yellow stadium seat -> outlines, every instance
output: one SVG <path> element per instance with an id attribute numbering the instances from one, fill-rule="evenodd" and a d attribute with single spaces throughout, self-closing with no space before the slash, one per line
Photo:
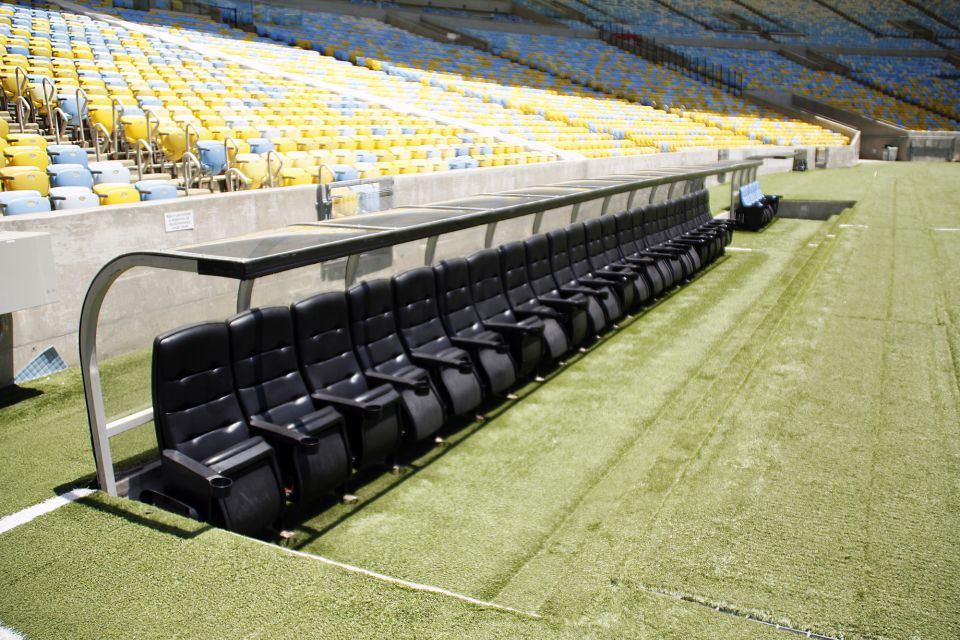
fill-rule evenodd
<path id="1" fill-rule="evenodd" d="M 45 171 L 32 166 L 18 166 L 16 167 L 5 167 L 0 170 L 0 180 L 3 184 L 4 191 L 25 190 L 34 190 L 40 192 L 42 196 L 47 196 L 49 192 L 49 179 Z"/>
<path id="2" fill-rule="evenodd" d="M 94 186 L 93 190 L 98 196 L 102 205 L 135 203 L 140 201 L 140 194 L 134 186 L 129 184 L 100 184 Z"/>
<path id="3" fill-rule="evenodd" d="M 30 146 L 16 145 L 5 148 L 3 152 L 7 166 L 35 167 L 44 171 L 49 163 L 49 159 L 45 151 L 35 146 Z"/>
<path id="4" fill-rule="evenodd" d="M 259 188 L 264 184 L 267 178 L 267 163 L 266 158 L 257 154 L 247 153 L 236 154 L 234 161 L 236 167 L 251 181 L 250 188 L 254 189 Z"/>
<path id="5" fill-rule="evenodd" d="M 6 138 L 10 145 L 25 146 L 32 146 L 37 147 L 45 151 L 47 147 L 47 141 L 42 135 L 31 133 L 11 133 Z"/>
<path id="6" fill-rule="evenodd" d="M 311 173 L 301 168 L 292 167 L 280 169 L 281 186 L 292 186 L 310 184 L 313 182 Z"/>

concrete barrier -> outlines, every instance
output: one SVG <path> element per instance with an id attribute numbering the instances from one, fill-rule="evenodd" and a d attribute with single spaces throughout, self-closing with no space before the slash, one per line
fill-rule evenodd
<path id="1" fill-rule="evenodd" d="M 51 234 L 59 299 L 57 303 L 14 313 L 13 367 L 17 370 L 45 348 L 52 345 L 69 364 L 78 362 L 77 333 L 81 303 L 91 280 L 103 265 L 116 256 L 133 251 L 163 249 L 254 233 L 316 220 L 317 187 L 307 186 L 234 193 L 192 196 L 187 199 L 0 218 L 0 231 L 37 231 Z M 141 269 L 121 277 L 105 303 L 98 346 L 102 358 L 148 347 L 153 335 L 187 322 L 226 317 L 235 309 L 236 282 L 221 279 Z M 713 163 L 718 160 L 717 150 L 698 150 L 636 157 L 547 163 L 430 174 L 402 175 L 395 178 L 394 206 L 416 205 L 543 184 L 649 169 Z M 331 285 L 330 271 L 315 267 L 257 282 L 254 303 L 283 302 Z M 728 159 L 737 160 L 756 155 L 784 155 L 780 158 L 766 158 L 760 173 L 790 171 L 794 147 L 761 147 L 729 150 Z M 166 215 L 189 212 L 193 222 L 191 230 L 167 231 Z M 415 250 L 404 264 L 417 259 Z"/>

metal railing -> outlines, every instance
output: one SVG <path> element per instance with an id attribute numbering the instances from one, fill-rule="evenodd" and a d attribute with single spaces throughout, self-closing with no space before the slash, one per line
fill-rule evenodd
<path id="1" fill-rule="evenodd" d="M 524 198 L 522 203 L 460 215 L 453 214 L 440 220 L 398 228 L 369 227 L 367 233 L 252 259 L 229 258 L 176 250 L 128 253 L 110 260 L 93 279 L 83 302 L 79 327 L 80 364 L 99 487 L 110 495 L 119 495 L 109 439 L 153 420 L 153 409 L 148 408 L 112 421 L 107 420 L 97 354 L 97 333 L 102 305 L 112 285 L 127 271 L 140 267 L 230 278 L 238 281 L 236 310 L 241 311 L 250 307 L 254 281 L 259 278 L 346 257 L 345 283 L 351 282 L 361 255 L 412 241 L 427 240 L 424 262 L 430 265 L 440 236 L 470 228 L 486 227 L 485 246 L 491 246 L 498 222 L 534 215 L 533 232 L 538 234 L 545 212 L 571 206 L 571 222 L 576 222 L 583 204 L 600 200 L 599 215 L 617 213 L 612 208 L 643 206 L 642 197 L 654 203 L 666 188 L 666 200 L 703 187 L 708 177 L 731 174 L 731 203 L 739 186 L 754 175 L 762 160 L 716 164 L 706 168 L 681 168 L 669 176 L 666 169 L 637 175 L 635 181 L 629 176 L 617 176 L 606 181 L 601 178 L 592 181 L 604 187 L 577 189 L 564 195 L 543 197 L 534 201 Z M 316 226 L 330 225 L 335 228 L 337 223 L 317 222 Z"/>
<path id="2" fill-rule="evenodd" d="M 697 80 L 720 88 L 738 96 L 742 95 L 745 85 L 743 73 L 705 59 L 692 57 L 659 44 L 648 38 L 624 28 L 613 28 L 607 27 L 600 30 L 600 38 L 606 42 L 633 54 Z"/>

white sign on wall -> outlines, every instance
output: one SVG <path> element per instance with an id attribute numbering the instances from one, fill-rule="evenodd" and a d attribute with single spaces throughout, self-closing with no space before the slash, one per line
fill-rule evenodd
<path id="1" fill-rule="evenodd" d="M 164 214 L 165 229 L 167 233 L 178 231 L 193 230 L 195 225 L 193 211 L 176 211 L 174 212 L 168 212 Z"/>

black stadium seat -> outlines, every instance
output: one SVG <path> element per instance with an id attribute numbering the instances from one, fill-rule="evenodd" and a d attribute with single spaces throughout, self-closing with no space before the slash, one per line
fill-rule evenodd
<path id="1" fill-rule="evenodd" d="M 605 291 L 609 294 L 603 301 L 609 323 L 616 323 L 627 311 L 634 302 L 633 290 L 624 277 L 614 280 L 598 277 L 587 259 L 584 228 L 582 223 L 574 223 L 566 227 L 563 231 L 567 242 L 566 253 L 571 271 L 579 284 Z M 560 239 L 554 237 L 552 232 L 547 237 L 552 246 Z"/>
<path id="2" fill-rule="evenodd" d="M 616 227 L 618 247 L 621 255 L 626 263 L 636 265 L 644 265 L 654 268 L 658 274 L 663 284 L 663 291 L 668 290 L 677 285 L 682 277 L 682 267 L 679 261 L 665 256 L 655 256 L 645 252 L 642 236 L 638 243 L 634 235 L 634 228 L 635 214 L 633 209 L 615 214 L 612 218 Z"/>
<path id="3" fill-rule="evenodd" d="M 500 246 L 498 250 L 504 289 L 508 300 L 517 318 L 522 320 L 528 317 L 538 317 L 544 325 L 543 338 L 545 349 L 545 355 L 549 360 L 556 361 L 569 351 L 571 347 L 569 336 L 564 328 L 567 319 L 564 312 L 545 305 L 540 301 L 531 286 L 528 278 L 524 245 L 519 241 L 513 241 Z"/>
<path id="4" fill-rule="evenodd" d="M 453 345 L 468 350 L 480 374 L 488 394 L 500 394 L 512 387 L 517 378 L 515 362 L 510 354 L 510 346 L 502 335 L 485 328 L 473 304 L 468 267 L 465 258 L 455 258 L 443 261 L 434 267 L 437 289 L 438 305 L 443 323 Z"/>
<path id="5" fill-rule="evenodd" d="M 544 323 L 534 315 L 520 320 L 513 311 L 504 293 L 498 252 L 494 249 L 484 249 L 467 257 L 473 302 L 484 327 L 501 334 L 511 347 L 511 352 L 517 367 L 517 375 L 521 378 L 526 377 L 535 371 L 542 358 Z"/>
<path id="6" fill-rule="evenodd" d="M 542 304 L 560 311 L 565 315 L 563 320 L 571 346 L 580 346 L 589 334 L 596 335 L 602 326 L 592 327 L 588 312 L 592 301 L 600 323 L 603 321 L 603 312 L 596 301 L 579 293 L 561 293 L 554 277 L 550 263 L 549 248 L 546 236 L 538 234 L 524 240 L 523 246 L 528 278 L 532 290 Z"/>
<path id="7" fill-rule="evenodd" d="M 211 322 L 179 328 L 156 337 L 153 344 L 152 367 L 152 390 L 157 440 L 161 453 L 161 465 L 164 490 L 194 508 L 201 518 L 242 534 L 261 535 L 274 528 L 281 516 L 284 505 L 283 487 L 273 448 L 262 438 L 251 433 L 236 396 L 230 365 L 230 348 L 227 330 L 223 322 Z"/>
<path id="8" fill-rule="evenodd" d="M 344 490 L 351 473 L 352 458 L 343 417 L 330 406 L 321 406 L 312 399 L 300 373 L 289 307 L 268 307 L 250 310 L 234 315 L 226 321 L 230 339 L 231 364 L 240 405 L 252 429 L 277 448 L 280 465 L 288 485 L 292 485 L 292 498 L 301 502 L 313 501 L 339 488 Z M 310 441 L 312 446 L 305 446 L 303 437 Z"/>
<path id="9" fill-rule="evenodd" d="M 608 263 L 612 265 L 621 265 L 628 266 L 643 276 L 649 288 L 650 298 L 655 298 L 661 295 L 667 287 L 664 276 L 655 259 L 640 257 L 630 260 L 621 251 L 620 242 L 618 232 L 617 217 L 610 215 L 605 215 L 600 218 L 602 245 Z M 630 241 L 632 242 L 632 228 Z"/>
<path id="10" fill-rule="evenodd" d="M 587 259 L 596 276 L 619 283 L 629 292 L 632 299 L 632 304 L 626 304 L 626 295 L 624 307 L 626 311 L 646 303 L 651 297 L 651 287 L 642 273 L 631 266 L 623 264 L 621 260 L 611 261 L 604 247 L 603 234 L 603 217 L 612 219 L 612 215 L 588 219 L 583 225 L 583 231 L 586 239 Z"/>
<path id="11" fill-rule="evenodd" d="M 428 371 L 412 364 L 402 345 L 395 322 L 391 286 L 389 280 L 379 279 L 360 283 L 348 289 L 347 296 L 351 333 L 356 353 L 366 376 L 373 382 L 385 382 L 391 384 L 399 394 L 410 434 L 417 442 L 434 435 L 445 424 L 446 410 Z"/>
<path id="12" fill-rule="evenodd" d="M 688 250 L 662 244 L 665 235 L 659 228 L 662 205 L 650 205 L 633 210 L 634 228 L 634 234 L 638 246 L 642 243 L 642 254 L 654 257 L 664 257 L 670 259 L 676 284 L 693 277 L 697 269 L 697 265 L 691 257 Z"/>
<path id="13" fill-rule="evenodd" d="M 297 350 L 303 375 L 313 398 L 336 408 L 346 418 L 350 445 L 359 469 L 392 459 L 401 442 L 402 430 L 401 426 L 400 397 L 391 385 L 378 380 L 371 386 L 355 355 L 350 331 L 345 292 L 336 291 L 319 294 L 297 302 L 291 306 Z"/>
<path id="14" fill-rule="evenodd" d="M 591 333 L 598 334 L 612 324 L 604 305 L 610 302 L 619 315 L 619 303 L 611 290 L 605 283 L 601 286 L 588 287 L 580 284 L 571 269 L 567 249 L 567 239 L 566 232 L 562 229 L 549 231 L 546 237 L 546 242 L 549 248 L 550 265 L 555 284 L 561 294 L 566 295 L 579 294 L 588 297 L 588 304 L 587 309 Z"/>
<path id="15" fill-rule="evenodd" d="M 452 344 L 441 321 L 438 306 L 434 270 L 429 267 L 419 267 L 394 276 L 392 282 L 394 305 L 397 328 L 402 342 L 412 362 L 429 370 L 438 386 L 451 413 L 455 415 L 465 415 L 480 405 L 483 399 L 482 386 L 468 352 Z"/>

